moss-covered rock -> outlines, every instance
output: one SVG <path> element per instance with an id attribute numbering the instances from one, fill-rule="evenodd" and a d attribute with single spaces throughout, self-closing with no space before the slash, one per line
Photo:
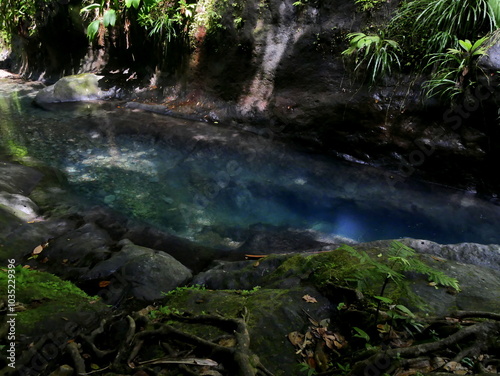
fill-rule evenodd
<path id="1" fill-rule="evenodd" d="M 107 309 L 97 298 L 88 295 L 73 284 L 48 273 L 30 270 L 18 266 L 14 269 L 16 273 L 15 283 L 16 336 L 33 336 L 42 335 L 54 330 L 60 330 L 69 321 L 82 325 L 82 319 L 86 320 Z M 0 284 L 6 287 L 8 276 L 7 269 L 0 269 Z M 4 302 L 8 301 L 6 294 L 8 289 L 3 289 L 1 298 Z"/>
<path id="2" fill-rule="evenodd" d="M 309 323 L 308 316 L 313 317 L 319 320 L 331 317 L 336 311 L 333 304 L 319 293 L 315 288 L 309 286 L 289 289 L 269 289 L 233 290 L 179 289 L 169 294 L 164 306 L 151 313 L 156 319 L 161 320 L 162 312 L 169 313 L 219 314 L 226 317 L 235 318 L 241 317 L 242 311 L 247 310 L 249 315 L 247 324 L 251 339 L 250 348 L 260 359 L 263 364 L 277 376 L 281 376 L 298 374 L 297 369 L 297 360 L 294 347 L 289 343 L 287 336 L 290 332 L 305 329 Z M 179 323 L 170 320 L 169 323 L 185 331 L 199 336 L 206 339 L 214 339 L 224 333 L 220 330 L 208 325 Z M 317 299 L 317 303 L 309 303 L 303 298 L 306 294 Z"/>
<path id="3" fill-rule="evenodd" d="M 42 106 L 45 104 L 63 102 L 68 102 L 83 101 L 105 99 L 112 97 L 114 94 L 113 90 L 105 91 L 99 87 L 99 80 L 103 77 L 90 73 L 68 76 L 62 78 L 54 84 L 43 89 L 37 94 L 34 100 L 38 105 Z"/>

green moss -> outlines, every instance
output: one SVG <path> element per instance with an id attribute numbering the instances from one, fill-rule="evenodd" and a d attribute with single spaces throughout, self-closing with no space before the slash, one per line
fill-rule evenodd
<path id="1" fill-rule="evenodd" d="M 58 277 L 49 273 L 30 270 L 25 269 L 18 266 L 15 270 L 16 272 L 16 284 L 15 288 L 16 302 L 21 303 L 25 310 L 17 311 L 17 320 L 20 333 L 29 333 L 34 327 L 42 322 L 67 315 L 77 312 L 88 311 L 95 311 L 104 308 L 103 303 L 95 302 L 98 298 L 89 296 L 84 292 L 70 282 L 62 280 Z M 0 270 L 0 284 L 4 286 L 7 284 L 7 270 Z"/>
<path id="2" fill-rule="evenodd" d="M 291 257 L 287 259 L 272 273 L 266 278 L 266 282 L 270 282 L 277 281 L 294 276 L 307 280 L 317 287 L 321 288 L 327 284 L 332 283 L 346 286 L 350 284 L 349 281 L 359 266 L 359 260 L 351 256 L 343 250 L 337 248 L 337 250 L 305 256 L 300 254 Z"/>

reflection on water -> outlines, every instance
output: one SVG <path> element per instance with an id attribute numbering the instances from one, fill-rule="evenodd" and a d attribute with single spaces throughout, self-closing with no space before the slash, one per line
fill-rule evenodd
<path id="1" fill-rule="evenodd" d="M 387 238 L 409 237 L 424 238 L 444 243 L 471 241 L 485 243 L 500 243 L 500 235 L 497 231 L 500 208 L 478 199 L 471 194 L 418 183 L 390 184 L 386 174 L 370 168 L 349 165 L 295 151 L 267 137 L 245 133 L 229 128 L 132 111 L 112 103 L 61 104 L 52 106 L 54 111 L 45 111 L 31 107 L 32 89 L 4 80 L 0 84 L 1 146 L 20 158 L 30 155 L 63 171 L 74 190 L 98 204 L 108 206 L 184 237 L 201 242 L 213 241 L 229 247 L 238 245 L 230 235 L 255 224 L 265 224 L 312 231 L 323 237 L 338 235 L 362 241 Z"/>

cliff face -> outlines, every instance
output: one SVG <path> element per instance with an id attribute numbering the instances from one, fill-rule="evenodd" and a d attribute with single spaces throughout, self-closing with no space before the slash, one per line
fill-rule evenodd
<path id="1" fill-rule="evenodd" d="M 371 12 L 359 10 L 353 0 L 312 0 L 294 3 L 290 0 L 234 1 L 225 7 L 215 31 L 201 25 L 192 33 L 193 39 L 190 46 L 180 43 L 167 45 L 167 53 L 158 50 L 158 44 L 136 26 L 126 36 L 112 31 L 89 47 L 85 41 L 84 26 L 67 6 L 62 5 L 54 16 L 66 20 L 47 24 L 39 34 L 36 41 L 24 38 L 16 45 L 18 70 L 34 78 L 43 76 L 54 79 L 65 74 L 87 71 L 105 71 L 131 69 L 126 76 L 122 74 L 109 75 L 111 81 L 137 73 L 132 81 L 134 86 L 149 87 L 158 100 L 177 110 L 248 126 L 271 137 L 277 135 L 297 140 L 302 144 L 346 158 L 387 168 L 395 173 L 393 182 L 412 176 L 481 192 L 490 195 L 500 190 L 500 179 L 491 173 L 500 160 L 500 133 L 497 116 L 498 81 L 483 85 L 472 98 L 450 110 L 435 103 L 421 103 L 419 83 L 404 75 L 388 77 L 381 86 L 370 89 L 354 81 L 340 54 L 347 47 L 345 37 L 350 32 L 369 29 L 375 30 L 390 18 L 399 2 L 395 1 L 384 3 Z M 496 81 L 495 68 L 491 68 L 491 80 Z M 198 3 L 208 6 L 208 1 Z"/>

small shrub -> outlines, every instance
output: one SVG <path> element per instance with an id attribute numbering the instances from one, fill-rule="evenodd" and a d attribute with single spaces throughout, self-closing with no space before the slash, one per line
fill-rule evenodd
<path id="1" fill-rule="evenodd" d="M 398 55 L 401 51 L 398 43 L 394 40 L 386 39 L 382 32 L 378 35 L 367 35 L 360 32 L 358 33 L 351 33 L 347 35 L 350 45 L 348 49 L 342 52 L 342 55 L 354 57 L 354 72 L 359 73 L 362 71 L 366 72 L 365 78 L 372 84 L 384 77 L 391 74 L 394 68 L 400 68 L 400 61 Z"/>

